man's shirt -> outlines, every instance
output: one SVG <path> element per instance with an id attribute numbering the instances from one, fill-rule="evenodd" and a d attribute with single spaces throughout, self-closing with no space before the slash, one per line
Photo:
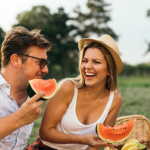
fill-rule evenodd
<path id="1" fill-rule="evenodd" d="M 26 125 L 16 130 L 7 136 L 0 140 L 0 150 L 23 150 L 24 148 L 27 144 L 29 138 L 31 134 L 33 126 L 33 123 Z M 6 81 L 0 73 L 0 118 L 1 118 L 8 115 L 13 113 L 19 109 L 17 102 L 10 96 L 10 86 Z M 14 124 L 10 124 L 11 127 Z"/>

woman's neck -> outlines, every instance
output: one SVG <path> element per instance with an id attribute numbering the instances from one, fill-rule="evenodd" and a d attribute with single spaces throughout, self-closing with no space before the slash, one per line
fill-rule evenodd
<path id="1" fill-rule="evenodd" d="M 105 88 L 107 87 L 100 87 L 96 88 L 95 86 L 95 88 L 87 86 L 84 86 L 86 95 L 87 95 L 94 99 L 99 99 L 103 97 L 104 97 L 104 96 L 108 90 L 108 89 Z"/>

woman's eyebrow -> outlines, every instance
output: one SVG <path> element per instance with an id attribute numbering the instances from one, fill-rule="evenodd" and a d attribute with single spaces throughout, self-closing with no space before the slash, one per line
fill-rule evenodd
<path id="1" fill-rule="evenodd" d="M 89 60 L 87 58 L 83 57 L 83 59 Z"/>
<path id="2" fill-rule="evenodd" d="M 97 61 L 98 60 L 99 61 L 103 61 L 100 59 L 94 59 L 92 60 Z M 87 58 L 83 57 L 83 59 L 89 60 Z"/>
<path id="3" fill-rule="evenodd" d="M 94 59 L 92 60 L 96 60 L 103 61 L 101 59 Z"/>

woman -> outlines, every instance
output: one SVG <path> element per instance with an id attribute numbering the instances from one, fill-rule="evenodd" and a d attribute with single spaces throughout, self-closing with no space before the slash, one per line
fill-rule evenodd
<path id="1" fill-rule="evenodd" d="M 104 123 L 105 126 L 114 126 L 122 102 L 122 98 L 118 91 L 117 82 L 117 75 L 122 71 L 123 65 L 121 59 L 119 55 L 119 50 L 117 44 L 109 35 L 105 35 L 95 40 L 93 39 L 83 39 L 79 41 L 80 58 L 80 62 L 79 66 L 80 70 L 80 75 L 76 78 L 69 78 L 64 80 L 59 83 L 57 91 L 53 98 L 50 99 L 47 104 L 42 121 L 40 129 L 40 137 L 36 140 L 42 142 L 43 147 L 51 149 L 66 150 L 97 150 L 101 147 L 108 146 L 113 146 L 106 141 L 102 141 L 96 134 L 95 130 L 96 124 L 100 123 Z"/>

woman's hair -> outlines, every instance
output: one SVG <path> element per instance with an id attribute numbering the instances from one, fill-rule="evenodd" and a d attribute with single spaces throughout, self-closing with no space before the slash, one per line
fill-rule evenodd
<path id="1" fill-rule="evenodd" d="M 86 50 L 89 48 L 98 48 L 103 54 L 105 58 L 107 63 L 107 67 L 110 74 L 110 75 L 107 76 L 106 87 L 107 89 L 112 90 L 117 90 L 118 92 L 117 79 L 116 66 L 113 58 L 109 51 L 103 46 L 100 44 L 96 42 L 92 43 L 94 42 L 85 42 L 84 46 L 80 53 L 79 66 L 80 75 L 78 77 L 74 78 L 66 78 L 72 81 L 77 88 L 79 88 L 83 87 L 85 83 L 81 70 L 81 65 L 83 58 L 84 55 Z"/>

